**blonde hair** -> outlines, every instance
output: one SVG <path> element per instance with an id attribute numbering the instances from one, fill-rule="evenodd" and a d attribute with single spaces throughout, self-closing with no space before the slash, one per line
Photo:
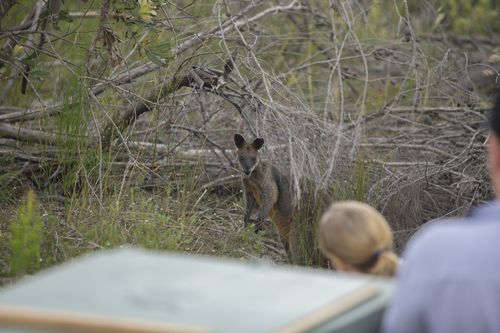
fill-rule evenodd
<path id="1" fill-rule="evenodd" d="M 399 260 L 392 250 L 393 244 L 393 237 L 392 232 L 385 218 L 374 208 L 364 203 L 353 201 L 345 201 L 332 204 L 322 216 L 319 225 L 319 244 L 323 254 L 329 258 L 333 255 L 362 273 L 386 276 L 394 276 Z"/>

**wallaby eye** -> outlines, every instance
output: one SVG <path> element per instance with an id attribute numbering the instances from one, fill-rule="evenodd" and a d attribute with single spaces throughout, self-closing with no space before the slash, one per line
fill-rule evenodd
<path id="1" fill-rule="evenodd" d="M 256 158 L 255 157 L 251 157 L 251 162 L 255 162 L 256 160 Z"/>
<path id="2" fill-rule="evenodd" d="M 239 158 L 239 161 L 243 161 L 244 159 L 243 155 L 242 157 L 241 155 Z"/>

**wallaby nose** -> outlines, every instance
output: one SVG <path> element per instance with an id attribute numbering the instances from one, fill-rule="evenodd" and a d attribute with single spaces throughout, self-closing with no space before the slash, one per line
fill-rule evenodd
<path id="1" fill-rule="evenodd" d="M 244 172 L 247 176 L 250 175 L 251 171 L 252 170 L 244 170 Z"/>

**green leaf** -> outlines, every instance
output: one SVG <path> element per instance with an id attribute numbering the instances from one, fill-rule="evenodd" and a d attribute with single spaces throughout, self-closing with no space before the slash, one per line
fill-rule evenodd
<path id="1" fill-rule="evenodd" d="M 33 80 L 42 81 L 43 81 L 48 74 L 48 72 L 44 70 L 38 69 L 32 69 L 30 72 L 30 76 Z"/>
<path id="2" fill-rule="evenodd" d="M 67 23 L 71 23 L 73 22 L 73 18 L 70 16 L 69 15 L 67 11 L 61 10 L 59 13 L 59 20 L 69 22 Z"/>
<path id="3" fill-rule="evenodd" d="M 147 56 L 153 63 L 157 65 L 162 67 L 166 67 L 172 57 L 170 45 L 169 43 L 161 43 L 163 44 L 159 44 L 144 49 Z"/>

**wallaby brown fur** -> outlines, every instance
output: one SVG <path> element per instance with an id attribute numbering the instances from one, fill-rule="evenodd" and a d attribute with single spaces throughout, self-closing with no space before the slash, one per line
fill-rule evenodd
<path id="1" fill-rule="evenodd" d="M 245 227 L 251 223 L 250 218 L 253 209 L 257 204 L 260 208 L 256 222 L 259 226 L 264 219 L 269 216 L 276 227 L 280 238 L 290 258 L 290 249 L 293 209 L 293 197 L 288 176 L 282 173 L 275 167 L 269 163 L 260 161 L 259 149 L 264 145 L 264 139 L 258 138 L 251 143 L 246 142 L 244 138 L 239 134 L 234 134 L 234 142 L 237 148 L 237 153 L 239 165 L 242 171 L 242 181 L 246 202 L 246 210 L 244 218 Z"/>

